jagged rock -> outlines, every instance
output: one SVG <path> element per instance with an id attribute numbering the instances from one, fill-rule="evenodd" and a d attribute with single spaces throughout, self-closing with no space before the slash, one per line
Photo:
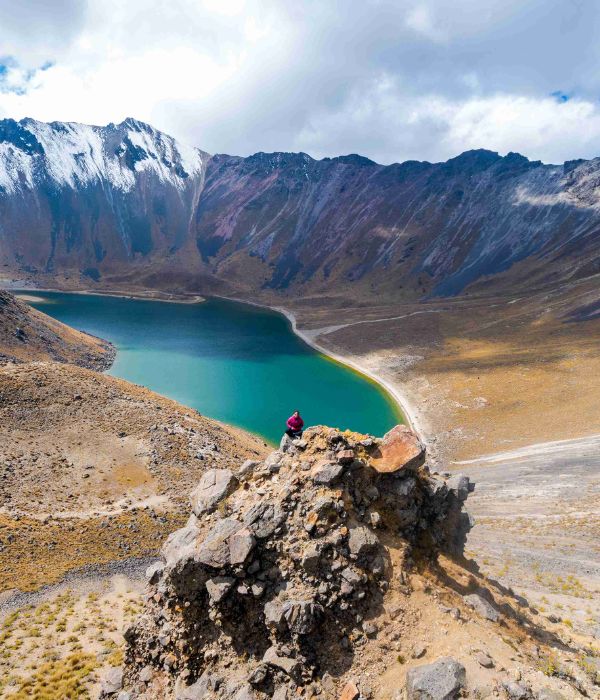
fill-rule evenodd
<path id="1" fill-rule="evenodd" d="M 148 567 L 145 572 L 146 579 L 150 585 L 156 584 L 160 578 L 164 569 L 164 564 L 161 562 L 156 562 Z"/>
<path id="2" fill-rule="evenodd" d="M 278 504 L 264 503 L 258 503 L 249 510 L 244 519 L 244 524 L 247 525 L 254 535 L 258 539 L 266 538 L 272 535 L 285 519 L 285 513 Z"/>
<path id="3" fill-rule="evenodd" d="M 275 689 L 274 694 L 273 692 L 272 700 L 287 700 L 288 696 L 288 690 L 286 686 L 282 685 Z"/>
<path id="4" fill-rule="evenodd" d="M 268 602 L 264 607 L 264 614 L 265 624 L 270 628 L 282 628 L 285 621 L 283 605 L 280 601 L 276 600 Z"/>
<path id="5" fill-rule="evenodd" d="M 470 489 L 470 478 L 462 474 L 456 474 L 448 479 L 446 483 L 448 489 L 455 494 L 457 498 L 462 501 L 467 499 Z"/>
<path id="6" fill-rule="evenodd" d="M 205 671 L 196 682 L 181 690 L 177 695 L 176 700 L 202 700 L 217 691 L 221 684 L 221 680 L 218 676 L 207 671 Z"/>
<path id="7" fill-rule="evenodd" d="M 222 499 L 229 495 L 237 486 L 237 479 L 229 469 L 209 469 L 202 477 L 196 488 L 192 493 L 191 498 L 192 510 L 197 517 L 214 509 Z"/>
<path id="8" fill-rule="evenodd" d="M 152 666 L 148 665 L 142 669 L 139 675 L 139 680 L 144 683 L 147 683 L 151 681 L 154 673 Z"/>
<path id="9" fill-rule="evenodd" d="M 466 683 L 466 672 L 464 666 L 450 657 L 443 657 L 432 663 L 416 667 L 409 670 L 406 677 L 406 700 L 455 700 Z"/>
<path id="10" fill-rule="evenodd" d="M 120 691 L 123 685 L 123 669 L 119 667 L 115 667 L 109 669 L 105 674 L 101 681 L 101 691 L 102 695 L 107 696 L 113 695 Z"/>
<path id="11" fill-rule="evenodd" d="M 499 621 L 499 612 L 494 608 L 492 604 L 478 594 L 470 594 L 463 597 L 466 604 L 476 612 L 477 614 L 485 619 L 495 622 Z"/>
<path id="12" fill-rule="evenodd" d="M 524 685 L 514 681 L 508 681 L 503 683 L 504 689 L 509 700 L 528 700 L 531 696 L 528 688 Z"/>
<path id="13" fill-rule="evenodd" d="M 217 522 L 210 531 L 200 547 L 196 556 L 197 561 L 215 569 L 219 569 L 231 563 L 229 538 L 244 527 L 237 519 L 229 517 Z"/>
<path id="14" fill-rule="evenodd" d="M 425 460 L 425 448 L 413 431 L 403 425 L 397 425 L 387 433 L 379 444 L 375 452 L 371 452 L 370 459 L 370 465 L 377 471 L 381 473 L 390 473 L 404 470 L 415 469 L 423 464 Z"/>
<path id="15" fill-rule="evenodd" d="M 198 527 L 194 524 L 190 524 L 172 533 L 169 536 L 162 550 L 162 555 L 165 561 L 165 568 L 171 568 L 178 562 L 193 557 L 196 549 L 197 541 L 200 531 Z"/>
<path id="16" fill-rule="evenodd" d="M 318 484 L 330 485 L 340 478 L 344 470 L 343 464 L 338 464 L 326 461 L 321 461 L 315 467 L 313 473 L 313 481 Z"/>
<path id="17" fill-rule="evenodd" d="M 235 579 L 230 577 L 215 577 L 211 579 L 208 579 L 205 585 L 212 602 L 217 603 L 224 599 L 235 583 Z"/>
<path id="18" fill-rule="evenodd" d="M 253 686 L 258 686 L 262 684 L 267 678 L 268 673 L 268 669 L 266 665 L 261 663 L 258 667 L 255 668 L 253 672 L 249 675 L 248 682 Z"/>
<path id="19" fill-rule="evenodd" d="M 360 557 L 374 553 L 377 549 L 379 545 L 379 540 L 375 534 L 369 529 L 363 526 L 358 526 L 350 529 L 349 540 L 348 539 L 349 550 L 351 554 Z"/>
<path id="20" fill-rule="evenodd" d="M 356 685 L 353 681 L 349 681 L 344 687 L 339 697 L 339 700 L 357 700 L 360 695 L 359 691 Z"/>
<path id="21" fill-rule="evenodd" d="M 248 528 L 245 528 L 236 532 L 229 537 L 229 551 L 231 564 L 243 564 L 256 544 L 256 540 Z"/>
<path id="22" fill-rule="evenodd" d="M 316 542 L 312 542 L 307 545 L 303 553 L 301 561 L 303 567 L 308 573 L 313 573 L 318 569 L 323 545 L 317 541 Z"/>
<path id="23" fill-rule="evenodd" d="M 294 450 L 294 442 L 290 436 L 284 433 L 280 441 L 279 447 L 279 451 L 285 453 Z"/>
<path id="24" fill-rule="evenodd" d="M 343 465 L 347 465 L 352 463 L 355 459 L 355 454 L 353 450 L 349 449 L 347 450 L 342 450 L 338 452 L 336 456 L 339 463 Z"/>
<path id="25" fill-rule="evenodd" d="M 416 643 L 413 647 L 411 656 L 415 659 L 421 658 L 427 653 L 427 648 L 424 644 L 420 643 Z"/>
<path id="26" fill-rule="evenodd" d="M 341 573 L 342 577 L 353 586 L 359 585 L 362 580 L 362 575 L 350 567 L 346 567 Z"/>
<path id="27" fill-rule="evenodd" d="M 260 466 L 261 462 L 254 460 L 247 459 L 243 463 L 239 469 L 237 473 L 237 478 L 240 480 L 245 480 L 253 473 L 256 468 Z"/>
<path id="28" fill-rule="evenodd" d="M 376 624 L 370 621 L 365 621 L 367 622 L 363 622 L 362 627 L 363 631 L 367 637 L 373 638 L 377 636 L 378 628 Z"/>
<path id="29" fill-rule="evenodd" d="M 283 615 L 289 629 L 292 633 L 301 635 L 309 633 L 315 625 L 318 618 L 322 612 L 321 606 L 316 604 L 312 601 L 289 601 L 283 604 Z"/>
<path id="30" fill-rule="evenodd" d="M 256 696 L 250 684 L 244 684 L 237 692 L 235 695 L 234 700 L 256 700 Z"/>
<path id="31" fill-rule="evenodd" d="M 282 461 L 284 456 L 284 452 L 277 450 L 270 454 L 267 458 L 264 463 L 266 469 L 271 473 L 279 471 L 280 467 Z"/>
<path id="32" fill-rule="evenodd" d="M 136 694 L 144 687 L 145 700 L 173 700 L 174 693 L 194 692 L 205 700 L 230 700 L 241 690 L 240 683 L 247 682 L 261 700 L 277 691 L 283 698 L 288 684 L 291 692 L 309 697 L 326 692 L 331 700 L 336 691 L 326 691 L 320 675 L 339 654 L 352 658 L 377 635 L 387 589 L 399 590 L 394 574 L 405 584 L 404 569 L 413 545 L 423 546 L 421 535 L 425 529 L 432 555 L 445 547 L 462 504 L 441 476 L 435 489 L 426 470 L 383 474 L 368 466 L 370 452 L 377 451 L 378 441 L 364 445 L 347 433 L 322 428 L 306 430 L 302 461 L 297 451 L 277 452 L 267 458 L 264 469 L 259 463 L 244 470 L 249 475 L 242 487 L 222 495 L 219 507 L 191 517 L 186 526 L 171 535 L 163 549 L 163 568 L 152 575 L 145 613 L 126 631 L 126 688 Z M 208 671 L 228 680 L 226 686 L 213 689 L 197 683 Z M 373 513 L 380 513 L 377 534 L 368 524 Z M 145 683 L 147 666 L 155 670 L 151 683 Z M 331 471 L 326 478 L 314 478 L 323 467 Z M 390 543 L 394 546 L 393 566 L 387 550 Z M 202 493 L 216 485 L 217 476 L 208 486 Z M 363 694 L 370 692 L 365 678 Z M 339 462 L 351 458 L 347 467 Z"/>
<path id="33" fill-rule="evenodd" d="M 282 670 L 285 673 L 292 678 L 297 678 L 301 667 L 300 662 L 296 659 L 285 656 L 279 654 L 277 647 L 271 646 L 265 653 L 262 660 L 269 665 Z"/>

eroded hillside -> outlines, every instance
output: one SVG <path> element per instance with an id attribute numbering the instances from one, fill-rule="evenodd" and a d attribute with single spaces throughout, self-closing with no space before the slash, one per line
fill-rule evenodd
<path id="1" fill-rule="evenodd" d="M 0 289 L 0 364 L 8 362 L 24 362 L 36 360 L 48 360 L 73 363 L 94 369 L 104 369 L 110 366 L 114 357 L 114 348 L 107 342 L 76 330 L 34 309 L 8 292 Z"/>

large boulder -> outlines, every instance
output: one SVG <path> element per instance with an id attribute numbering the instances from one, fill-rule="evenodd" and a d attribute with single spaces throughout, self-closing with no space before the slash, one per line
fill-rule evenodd
<path id="1" fill-rule="evenodd" d="M 216 570 L 231 564 L 231 557 L 230 538 L 239 532 L 244 529 L 242 524 L 234 518 L 226 518 L 217 522 L 211 529 L 199 548 L 196 557 L 197 561 Z M 237 544 L 234 539 L 234 553 L 237 559 Z"/>
<path id="2" fill-rule="evenodd" d="M 228 496 L 236 488 L 238 481 L 230 469 L 209 469 L 202 477 L 196 488 L 191 495 L 191 503 L 193 512 L 198 517 L 213 510 L 221 500 Z"/>
<path id="3" fill-rule="evenodd" d="M 395 425 L 383 438 L 376 449 L 371 453 L 369 463 L 379 473 L 390 473 L 405 470 L 416 469 L 425 462 L 425 448 L 415 433 L 406 426 L 402 425 Z"/>
<path id="4" fill-rule="evenodd" d="M 410 669 L 407 674 L 406 681 L 406 700 L 452 700 L 456 699 L 466 682 L 466 672 L 464 666 L 450 657 L 442 657 L 435 662 Z"/>
<path id="5" fill-rule="evenodd" d="M 464 597 L 464 602 L 480 616 L 490 621 L 497 622 L 500 616 L 498 610 L 488 601 L 478 594 L 471 594 Z"/>
<path id="6" fill-rule="evenodd" d="M 120 691 L 123 685 L 123 669 L 119 667 L 115 667 L 109 669 L 101 680 L 101 697 L 105 697 L 114 695 Z"/>

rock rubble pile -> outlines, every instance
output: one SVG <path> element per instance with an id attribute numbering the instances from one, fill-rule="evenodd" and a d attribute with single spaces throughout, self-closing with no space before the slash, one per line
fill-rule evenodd
<path id="1" fill-rule="evenodd" d="M 432 474 L 425 465 L 425 451 L 415 436 L 404 426 L 396 426 L 383 440 L 322 427 L 308 429 L 301 440 L 286 440 L 263 461 L 245 461 L 238 470 L 212 469 L 205 473 L 191 497 L 192 513 L 186 526 L 170 535 L 164 547 L 162 561 L 148 570 L 149 586 L 145 612 L 126 633 L 127 647 L 121 698 L 176 698 L 180 700 L 207 698 L 286 698 L 295 693 L 339 693 L 343 687 L 332 679 L 342 679 L 361 649 L 377 632 L 376 617 L 381 613 L 388 590 L 402 586 L 415 559 L 461 549 L 470 521 L 461 508 L 470 488 L 467 477 Z M 359 695 L 350 685 L 343 690 L 353 700 Z"/>

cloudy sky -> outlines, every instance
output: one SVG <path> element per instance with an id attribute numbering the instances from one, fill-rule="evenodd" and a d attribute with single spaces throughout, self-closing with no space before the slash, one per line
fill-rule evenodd
<path id="1" fill-rule="evenodd" d="M 0 117 L 67 120 L 106 125 L 132 115 L 207 151 L 245 155 L 258 151 L 301 150 L 318 157 L 357 152 L 384 163 L 413 159 L 442 160 L 470 148 L 486 147 L 503 153 L 514 150 L 547 162 L 600 155 L 600 2 L 591 0 L 192 0 L 0 0 Z"/>

